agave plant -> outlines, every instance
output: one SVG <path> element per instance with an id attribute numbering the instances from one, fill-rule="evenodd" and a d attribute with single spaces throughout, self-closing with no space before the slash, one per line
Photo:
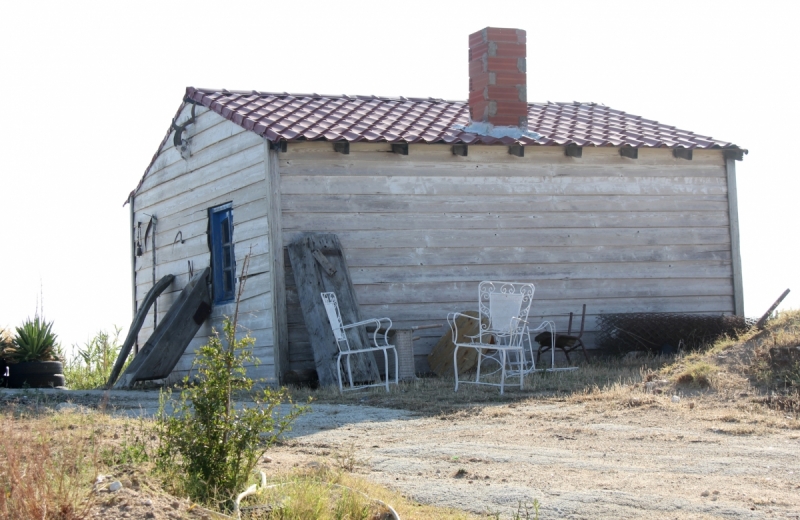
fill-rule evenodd
<path id="1" fill-rule="evenodd" d="M 17 334 L 11 345 L 4 348 L 2 357 L 12 363 L 35 361 L 44 361 L 57 360 L 57 337 L 52 331 L 53 322 L 48 322 L 36 315 L 32 321 L 29 317 L 21 326 L 16 328 Z"/>

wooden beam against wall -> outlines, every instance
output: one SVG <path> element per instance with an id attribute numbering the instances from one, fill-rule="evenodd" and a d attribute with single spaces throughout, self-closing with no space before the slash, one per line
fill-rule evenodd
<path id="1" fill-rule="evenodd" d="M 350 143 L 346 141 L 342 141 L 344 142 L 334 142 L 334 151 L 346 155 L 350 153 L 350 149 L 349 145 Z"/>
<path id="2" fill-rule="evenodd" d="M 468 154 L 468 145 L 464 144 L 457 144 L 452 146 L 452 151 L 453 155 L 461 156 L 466 157 Z"/>
<path id="3" fill-rule="evenodd" d="M 399 155 L 403 155 L 407 156 L 408 154 L 409 148 L 408 143 L 401 143 L 397 144 L 392 144 L 391 146 L 392 152 Z"/>
<path id="4" fill-rule="evenodd" d="M 580 158 L 582 157 L 582 147 L 575 144 L 571 144 L 566 146 L 565 151 L 565 155 L 569 157 Z"/>
<path id="5" fill-rule="evenodd" d="M 524 157 L 524 146 L 519 144 L 517 144 L 509 146 L 508 151 L 509 154 L 519 157 Z"/>
<path id="6" fill-rule="evenodd" d="M 679 158 L 688 160 L 692 160 L 692 149 L 684 148 L 673 148 L 673 155 L 675 158 Z"/>
<path id="7" fill-rule="evenodd" d="M 638 159 L 638 148 L 633 147 L 629 146 L 624 146 L 619 149 L 620 156 L 625 157 L 632 159 Z"/>

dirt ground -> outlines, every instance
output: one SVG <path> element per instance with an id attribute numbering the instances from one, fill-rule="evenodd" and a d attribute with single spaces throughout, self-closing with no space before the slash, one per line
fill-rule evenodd
<path id="1" fill-rule="evenodd" d="M 539 501 L 541 518 L 800 518 L 800 423 L 793 417 L 753 404 L 749 396 L 718 398 L 684 396 L 676 403 L 670 394 L 632 393 L 628 400 L 520 399 L 434 414 L 347 404 L 312 404 L 312 412 L 300 418 L 286 441 L 271 449 L 263 467 L 271 475 L 299 467 L 327 465 L 354 471 L 377 483 L 386 485 L 421 503 L 451 507 L 472 513 L 512 518 L 522 504 Z M 152 518 L 204 517 L 200 511 L 188 511 L 188 504 L 167 497 L 148 506 L 153 497 L 129 484 L 131 475 L 113 475 L 125 484 L 125 491 L 96 511 L 98 518 L 134 518 L 143 511 L 154 511 Z M 99 392 L 61 392 L 54 398 L 94 406 L 101 403 L 112 413 L 147 416 L 157 408 L 157 392 L 115 392 L 107 399 Z"/>
<path id="2" fill-rule="evenodd" d="M 800 430 L 795 420 L 776 414 L 747 416 L 740 408 L 710 407 L 685 398 L 675 404 L 670 396 L 652 396 L 636 407 L 610 407 L 605 403 L 531 402 L 491 406 L 435 417 L 419 417 L 407 412 L 351 406 L 319 406 L 296 426 L 292 441 L 271 451 L 272 464 L 302 465 L 312 462 L 352 465 L 373 480 L 396 489 L 420 502 L 452 507 L 478 514 L 497 513 L 508 519 L 522 503 L 539 502 L 541 518 L 800 518 Z"/>

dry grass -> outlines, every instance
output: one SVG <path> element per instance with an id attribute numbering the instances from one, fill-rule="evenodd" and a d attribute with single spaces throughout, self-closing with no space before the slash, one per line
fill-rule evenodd
<path id="1" fill-rule="evenodd" d="M 113 480 L 107 480 L 102 484 L 97 483 L 98 476 L 111 474 L 127 488 L 155 494 L 164 494 L 157 479 L 150 475 L 151 467 L 147 460 L 148 443 L 154 442 L 149 435 L 150 427 L 147 421 L 113 417 L 101 411 L 68 405 L 59 410 L 52 407 L 46 395 L 32 391 L 15 401 L 3 403 L 5 407 L 0 414 L 0 519 L 29 520 L 77 520 L 89 517 L 97 508 L 115 500 L 115 495 L 101 492 Z"/>
<path id="2" fill-rule="evenodd" d="M 149 460 L 156 441 L 152 436 L 151 421 L 113 417 L 103 412 L 77 407 L 57 412 L 46 399 L 39 400 L 33 391 L 24 404 L 17 403 L 7 406 L 0 415 L 0 520 L 81 520 L 97 514 L 113 513 L 124 510 L 127 498 L 99 490 L 112 481 L 107 478 L 98 488 L 96 480 L 99 475 L 111 475 L 123 484 L 123 489 L 156 499 L 163 496 L 167 505 L 173 501 L 165 491 Z M 358 475 L 367 462 L 358 458 L 354 447 L 345 447 L 316 469 L 299 471 L 294 467 L 288 472 L 271 475 L 273 483 L 287 482 L 296 484 L 292 492 L 296 503 L 327 504 L 330 497 L 343 498 L 327 512 L 346 512 L 341 518 L 372 518 L 355 515 L 370 503 L 361 494 L 331 493 L 332 484 L 345 486 L 391 505 L 403 518 L 432 519 L 471 519 L 476 517 L 454 510 L 419 504 L 397 492 L 372 483 Z M 271 518 L 317 519 L 321 517 L 300 508 L 295 515 L 278 515 Z M 276 465 L 268 465 L 267 469 L 276 470 Z"/>
<path id="3" fill-rule="evenodd" d="M 397 492 L 373 483 L 358 475 L 320 463 L 309 469 L 293 471 L 270 477 L 269 485 L 280 485 L 245 500 L 243 508 L 257 504 L 269 504 L 275 506 L 275 510 L 271 514 L 254 512 L 242 518 L 306 519 L 345 518 L 370 520 L 385 518 L 379 515 L 382 508 L 369 509 L 370 499 L 375 499 L 391 506 L 402 519 L 431 520 L 443 519 L 466 520 L 481 518 L 465 512 L 447 508 L 419 504 Z M 352 493 L 345 492 L 338 486 L 342 486 L 356 492 Z"/>
<path id="4" fill-rule="evenodd" d="M 652 357 L 597 360 L 579 365 L 579 370 L 569 372 L 537 373 L 526 377 L 523 391 L 511 380 L 502 396 L 497 388 L 463 384 L 455 393 L 453 377 L 423 378 L 391 387 L 388 394 L 381 387 L 348 392 L 341 395 L 335 387 L 315 389 L 293 388 L 291 392 L 295 400 L 311 399 L 320 403 L 365 405 L 403 409 L 430 415 L 470 413 L 470 409 L 499 404 L 522 402 L 532 399 L 553 401 L 588 402 L 619 408 L 657 405 L 657 400 L 675 395 L 727 403 L 744 399 L 798 416 L 800 409 L 798 390 L 800 386 L 800 366 L 777 372 L 770 363 L 769 349 L 773 347 L 800 345 L 800 311 L 786 311 L 770 322 L 766 331 L 750 331 L 736 340 L 724 338 L 705 350 L 671 357 Z"/>
<path id="5" fill-rule="evenodd" d="M 28 410 L 13 407 L 0 415 L 0 519 L 40 519 L 75 520 L 85 518 L 93 503 L 94 495 L 92 488 L 98 465 L 98 445 L 92 431 L 92 423 L 88 418 L 79 415 L 66 421 L 57 414 L 32 413 Z"/>
<path id="6" fill-rule="evenodd" d="M 800 345 L 800 311 L 787 311 L 780 314 L 778 318 L 770 321 L 767 328 L 762 331 L 752 330 L 737 341 L 726 339 L 718 342 L 704 352 L 697 352 L 676 358 L 675 362 L 662 368 L 658 376 L 671 380 L 679 391 L 690 392 L 694 389 L 704 389 L 721 399 L 748 397 L 759 401 L 773 409 L 788 412 L 796 417 L 800 414 L 800 364 L 781 366 L 774 364 L 769 350 L 776 347 L 792 347 Z"/>
<path id="7" fill-rule="evenodd" d="M 532 399 L 584 399 L 593 400 L 603 395 L 610 395 L 625 391 L 630 395 L 630 388 L 644 381 L 648 374 L 654 373 L 670 362 L 672 358 L 658 357 L 647 357 L 636 359 L 600 360 L 583 364 L 575 371 L 553 372 L 541 372 L 526 376 L 522 391 L 512 378 L 508 379 L 504 395 L 499 395 L 499 388 L 479 385 L 460 384 L 458 392 L 454 392 L 454 379 L 449 377 L 437 378 L 421 378 L 411 382 L 402 382 L 397 386 L 391 385 L 389 394 L 381 387 L 339 393 L 337 387 L 326 387 L 313 390 L 303 387 L 290 389 L 294 400 L 306 400 L 309 396 L 316 402 L 334 404 L 352 404 L 404 409 L 429 415 L 450 414 L 486 405 L 511 403 Z"/>

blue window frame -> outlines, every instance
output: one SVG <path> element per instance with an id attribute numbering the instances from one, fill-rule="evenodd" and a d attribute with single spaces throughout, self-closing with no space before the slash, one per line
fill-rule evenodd
<path id="1" fill-rule="evenodd" d="M 233 239 L 232 203 L 228 203 L 209 209 L 210 242 L 212 274 L 212 283 L 214 303 L 219 304 L 235 300 L 235 259 Z"/>

